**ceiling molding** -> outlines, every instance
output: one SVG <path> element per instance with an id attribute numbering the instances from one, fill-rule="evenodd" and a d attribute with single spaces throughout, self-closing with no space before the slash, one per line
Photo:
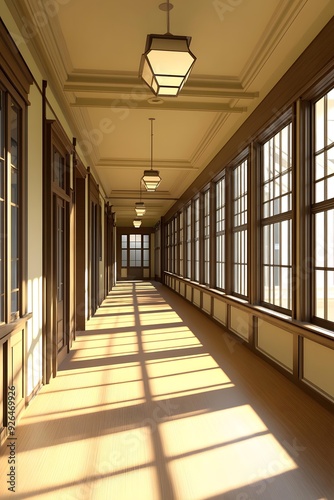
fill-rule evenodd
<path id="1" fill-rule="evenodd" d="M 261 37 L 259 42 L 245 66 L 240 76 L 240 79 L 244 88 L 247 89 L 257 76 L 285 34 L 308 0 L 281 0 L 278 7 L 269 21 L 265 35 Z"/>
<path id="2" fill-rule="evenodd" d="M 124 159 L 102 158 L 96 166 L 101 170 L 106 169 L 141 169 L 141 170 L 150 168 L 148 160 L 138 159 Z M 177 160 L 173 161 L 169 160 L 165 160 L 161 161 L 157 159 L 154 161 L 156 169 L 163 170 L 183 170 L 198 171 L 198 168 L 193 166 L 189 161 Z"/>
<path id="3" fill-rule="evenodd" d="M 64 91 L 68 92 L 83 93 L 93 93 L 122 94 L 121 98 L 131 97 L 137 100 L 144 100 L 153 96 L 152 94 L 135 73 L 133 74 L 124 73 L 104 75 L 99 72 L 81 73 L 75 72 L 69 75 L 64 87 Z M 185 85 L 179 98 L 180 101 L 185 97 L 208 98 L 226 98 L 253 99 L 259 96 L 259 92 L 245 92 L 239 80 L 233 77 L 221 79 L 206 76 L 204 77 L 198 76 L 190 80 Z"/>
<path id="4" fill-rule="evenodd" d="M 128 99 L 119 99 L 97 98 L 92 97 L 90 98 L 76 98 L 75 102 L 71 104 L 71 107 L 83 107 L 106 108 L 120 108 L 143 109 L 148 109 L 152 110 L 152 108 L 167 110 L 194 111 L 215 112 L 243 113 L 247 112 L 247 107 L 231 107 L 229 104 L 216 102 L 203 102 L 175 100 L 164 101 L 160 104 L 152 104 L 147 101 L 132 99 L 131 101 Z"/>
<path id="5" fill-rule="evenodd" d="M 107 201 L 114 200 L 138 200 L 139 190 L 115 190 L 110 192 L 109 196 L 106 197 Z M 173 197 L 169 191 L 160 191 L 152 192 L 148 194 L 142 190 L 142 197 L 141 195 L 142 200 L 163 201 L 175 201 L 179 199 L 174 196 Z"/>

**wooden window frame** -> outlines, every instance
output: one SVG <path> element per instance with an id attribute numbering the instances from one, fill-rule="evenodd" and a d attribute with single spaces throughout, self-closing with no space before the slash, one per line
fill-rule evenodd
<path id="1" fill-rule="evenodd" d="M 260 281 L 261 285 L 260 290 L 260 303 L 265 307 L 287 315 L 292 317 L 293 305 L 293 292 L 292 288 L 293 276 L 294 245 L 292 236 L 294 220 L 293 215 L 293 192 L 294 156 L 293 145 L 294 128 L 292 119 L 290 115 L 284 121 L 280 120 L 276 125 L 274 123 L 270 128 L 271 134 L 266 137 L 265 141 L 262 141 L 260 145 L 261 151 L 260 155 L 261 159 L 260 186 L 260 195 L 261 215 L 260 213 L 261 228 L 260 243 L 261 241 L 260 258 L 261 264 Z M 289 126 L 289 142 L 288 146 L 290 162 L 290 167 L 285 171 L 278 174 L 273 177 L 264 180 L 264 149 L 270 141 L 281 140 L 281 133 Z M 288 238 L 288 243 L 290 250 L 289 262 L 285 267 L 280 264 L 275 264 L 275 257 L 272 257 L 273 261 L 269 263 L 265 264 L 266 257 L 264 251 L 264 231 L 272 226 L 273 230 L 278 226 L 281 234 L 282 226 L 285 222 L 289 222 L 290 226 L 290 234 Z M 270 300 L 265 300 L 264 285 L 265 287 L 264 268 L 266 265 L 269 270 L 277 271 L 286 267 L 290 270 L 289 286 L 287 292 L 287 299 L 290 307 L 275 304 L 274 291 L 270 290 Z M 282 197 L 289 194 L 289 210 L 283 211 L 280 209 L 278 213 L 265 215 L 264 210 L 264 206 L 267 200 L 264 200 L 264 188 L 269 182 L 282 181 L 283 176 L 287 174 L 289 176 L 287 193 L 283 193 L 281 188 L 278 196 L 274 196 L 268 200 L 274 204 L 278 200 L 281 208 Z M 281 251 L 283 244 L 281 236 L 280 238 Z M 283 295 L 280 287 L 279 297 Z M 279 262 L 281 263 L 282 259 L 281 252 Z M 280 148 L 280 161 L 282 152 Z M 270 250 L 275 253 L 275 248 Z"/>
<path id="2" fill-rule="evenodd" d="M 231 218 L 230 222 L 231 226 L 231 237 L 232 253 L 231 251 L 232 258 L 231 262 L 232 274 L 231 290 L 232 294 L 244 299 L 248 299 L 249 294 L 248 271 L 248 260 L 249 219 L 247 215 L 248 211 L 249 158 L 247 156 L 231 168 L 232 186 L 231 200 L 232 202 Z M 236 194 L 236 179 L 235 175 L 238 169 L 245 167 L 244 172 L 241 173 L 239 181 L 238 191 Z M 246 242 L 242 248 L 239 240 L 237 245 L 236 243 L 237 237 L 246 238 Z M 239 223 L 235 223 L 235 218 L 242 218 L 244 216 L 247 222 Z M 236 245 L 240 249 L 240 253 L 236 257 L 235 250 Z M 246 284 L 242 285 L 244 280 L 246 280 Z M 242 191 L 243 187 L 246 190 Z M 238 283 L 235 282 L 237 278 Z M 236 206 L 239 208 L 236 210 Z M 244 285 L 244 291 L 242 289 Z M 241 208 L 243 204 L 243 209 Z"/>
<path id="3" fill-rule="evenodd" d="M 225 170 L 224 173 L 215 183 L 215 232 L 214 230 L 215 238 L 215 280 L 214 285 L 218 290 L 225 291 L 226 287 L 226 174 Z M 219 280 L 220 272 L 222 272 L 222 276 Z M 218 248 L 219 241 L 221 246 Z M 223 226 L 223 230 L 219 228 Z"/>
<path id="4" fill-rule="evenodd" d="M 333 178 L 333 174 L 329 175 L 324 175 L 324 189 L 325 195 L 323 200 L 316 201 L 316 185 L 319 181 L 316 177 L 316 157 L 323 153 L 326 158 L 329 151 L 334 151 L 334 143 L 328 144 L 324 144 L 323 148 L 316 150 L 316 104 L 322 99 L 327 103 L 328 94 L 334 90 L 333 81 L 331 85 L 322 89 L 322 91 L 315 94 L 311 100 L 311 155 L 312 159 L 311 190 L 311 226 L 312 244 L 311 248 L 312 262 L 311 299 L 311 322 L 321 327 L 328 329 L 333 330 L 334 326 L 334 321 L 328 319 L 328 304 L 326 301 L 326 292 L 324 298 L 325 318 L 316 315 L 317 304 L 316 283 L 316 275 L 317 271 L 323 271 L 325 284 L 327 284 L 328 276 L 328 272 L 334 272 L 334 267 L 328 265 L 328 253 L 327 244 L 325 241 L 324 262 L 324 266 L 316 266 L 317 256 L 316 216 L 322 213 L 324 216 L 324 240 L 326 239 L 327 233 L 327 229 L 326 220 L 330 211 L 334 210 L 334 196 L 329 198 L 327 191 L 329 178 Z M 324 108 L 324 141 L 327 136 L 327 107 Z"/>

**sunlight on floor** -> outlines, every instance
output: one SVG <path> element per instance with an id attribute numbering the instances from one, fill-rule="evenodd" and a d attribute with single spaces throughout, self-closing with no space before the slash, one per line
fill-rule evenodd
<path id="1" fill-rule="evenodd" d="M 217 363 L 203 336 L 202 342 L 186 324 L 181 311 L 178 315 L 150 283 L 133 282 L 119 284 L 88 323 L 87 331 L 78 333 L 73 349 L 50 385 L 44 387 L 21 421 L 21 432 L 34 428 L 34 438 L 28 437 L 20 453 L 21 474 L 20 485 L 26 499 L 39 498 L 69 500 L 73 499 L 168 500 L 214 500 L 228 494 L 228 499 L 245 500 L 253 498 L 245 488 L 259 485 L 264 480 L 272 480 L 297 469 L 296 463 L 260 417 L 225 365 Z M 31 482 L 32 470 L 38 470 L 38 485 Z"/>

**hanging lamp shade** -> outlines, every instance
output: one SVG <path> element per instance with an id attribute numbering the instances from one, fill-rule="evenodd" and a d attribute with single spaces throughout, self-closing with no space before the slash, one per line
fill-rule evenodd
<path id="1" fill-rule="evenodd" d="M 161 181 L 161 178 L 158 170 L 154 170 L 153 167 L 153 123 L 155 119 L 153 118 L 149 118 L 151 125 L 151 169 L 149 170 L 144 170 L 144 173 L 142 179 L 141 179 L 145 187 L 148 192 L 152 192 L 156 191 L 156 190 L 159 185 Z"/>
<path id="2" fill-rule="evenodd" d="M 140 76 L 156 96 L 177 96 L 182 88 L 187 79 L 196 60 L 196 58 L 190 50 L 190 45 L 191 37 L 185 36 L 175 36 L 169 33 L 163 35 L 155 34 L 147 35 L 145 52 L 142 56 L 140 66 Z"/>
<path id="3" fill-rule="evenodd" d="M 161 181 L 161 178 L 159 174 L 159 171 L 155 170 L 145 170 L 142 179 L 144 184 L 147 191 L 152 192 L 156 190 L 159 185 Z"/>
<path id="4" fill-rule="evenodd" d="M 140 228 L 141 224 L 142 224 L 142 220 L 140 219 L 134 219 L 133 222 L 133 226 L 136 228 Z"/>
<path id="5" fill-rule="evenodd" d="M 136 202 L 135 205 L 135 209 L 136 215 L 137 217 L 141 217 L 145 215 L 146 210 L 145 206 L 143 202 Z"/>

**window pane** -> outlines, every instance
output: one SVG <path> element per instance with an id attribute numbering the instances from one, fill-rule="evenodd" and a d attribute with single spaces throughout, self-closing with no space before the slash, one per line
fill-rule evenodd
<path id="1" fill-rule="evenodd" d="M 209 285 L 210 283 L 210 192 L 211 191 L 207 190 L 204 195 L 204 284 Z"/>
<path id="2" fill-rule="evenodd" d="M 316 104 L 315 107 L 315 127 L 316 147 L 316 151 L 322 150 L 324 147 L 324 104 L 325 98 L 321 98 Z"/>
<path id="3" fill-rule="evenodd" d="M 315 273 L 316 277 L 315 284 L 315 315 L 320 318 L 332 321 L 333 297 L 334 290 L 333 285 L 334 259 L 334 209 L 332 209 L 315 214 Z"/>
<path id="4" fill-rule="evenodd" d="M 328 272 L 327 281 L 327 309 L 328 313 L 327 318 L 330 321 L 334 321 L 334 271 L 330 271 Z"/>
<path id="5" fill-rule="evenodd" d="M 149 248 L 149 235 L 143 235 L 143 248 Z"/>
<path id="6" fill-rule="evenodd" d="M 224 177 L 216 183 L 216 251 L 216 287 L 221 289 L 225 289 L 225 177 Z"/>
<path id="7" fill-rule="evenodd" d="M 327 94 L 327 145 L 329 145 L 334 144 L 334 89 Z"/>
<path id="8" fill-rule="evenodd" d="M 18 130 L 19 124 L 19 111 L 17 107 L 16 107 L 14 103 L 12 103 L 11 110 L 11 146 L 10 144 L 11 150 L 11 165 L 17 168 L 18 166 L 18 156 L 19 152 L 18 148 L 19 136 Z"/>
<path id="9" fill-rule="evenodd" d="M 121 238 L 122 243 L 122 247 L 123 249 L 127 248 L 127 235 L 122 235 Z"/>
<path id="10" fill-rule="evenodd" d="M 122 250 L 122 267 L 126 267 L 127 265 L 127 250 Z"/>
<path id="11" fill-rule="evenodd" d="M 58 186 L 62 189 L 65 189 L 65 161 L 64 159 L 57 150 L 54 150 L 53 165 L 53 179 L 57 186 Z"/>
<path id="12" fill-rule="evenodd" d="M 315 274 L 315 282 L 316 294 L 315 315 L 320 318 L 325 318 L 324 298 L 324 281 L 325 275 L 324 271 L 317 270 Z"/>
<path id="13" fill-rule="evenodd" d="M 199 198 L 197 198 L 194 202 L 194 280 L 198 282 L 199 280 Z"/>
<path id="14" fill-rule="evenodd" d="M 246 296 L 248 287 L 247 278 L 247 172 L 248 164 L 247 160 L 236 167 L 233 171 L 233 184 L 234 188 L 233 209 L 233 230 L 234 234 L 233 243 L 233 291 L 238 294 Z"/>

